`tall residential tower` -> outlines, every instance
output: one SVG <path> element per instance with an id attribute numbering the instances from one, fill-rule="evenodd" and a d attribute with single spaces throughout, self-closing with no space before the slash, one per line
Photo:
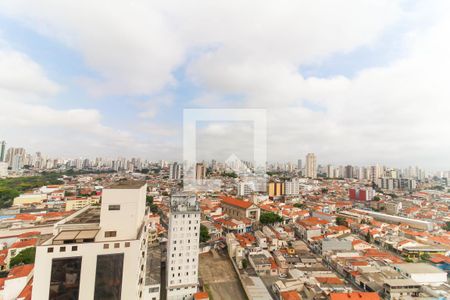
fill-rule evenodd
<path id="1" fill-rule="evenodd" d="M 167 300 L 192 299 L 198 288 L 198 273 L 200 218 L 200 209 L 195 195 L 184 193 L 171 196 L 170 206 L 169 223 L 167 249 L 167 262 L 166 267 L 167 281 Z"/>
<path id="2" fill-rule="evenodd" d="M 306 157 L 305 176 L 308 177 L 312 178 L 316 178 L 317 176 L 317 166 L 316 155 L 313 153 L 308 153 L 306 156 Z"/>

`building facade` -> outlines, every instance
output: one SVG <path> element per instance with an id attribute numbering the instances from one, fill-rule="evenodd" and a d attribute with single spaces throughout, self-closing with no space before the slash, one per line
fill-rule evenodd
<path id="1" fill-rule="evenodd" d="M 32 299 L 143 299 L 147 249 L 146 241 L 148 226 L 145 211 L 146 184 L 134 182 L 121 182 L 103 190 L 101 207 L 94 207 L 88 206 L 67 217 L 54 225 L 53 236 L 37 247 L 36 254 Z"/>
<path id="2" fill-rule="evenodd" d="M 185 194 L 172 195 L 170 202 L 170 206 L 168 236 L 167 249 L 166 280 L 167 300 L 178 300 L 193 299 L 193 295 L 198 291 L 198 274 L 200 219 L 200 209 L 195 195 Z"/>
<path id="3" fill-rule="evenodd" d="M 316 155 L 313 153 L 308 153 L 306 156 L 306 157 L 305 176 L 311 178 L 316 178 L 317 176 L 317 162 Z"/>

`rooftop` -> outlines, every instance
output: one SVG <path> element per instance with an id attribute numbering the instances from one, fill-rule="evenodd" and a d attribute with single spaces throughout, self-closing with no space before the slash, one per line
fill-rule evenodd
<path id="1" fill-rule="evenodd" d="M 92 224 L 99 223 L 100 221 L 100 207 L 94 207 L 91 207 L 78 215 L 64 223 L 66 224 Z"/>
<path id="2" fill-rule="evenodd" d="M 379 295 L 375 292 L 361 292 L 341 293 L 336 293 L 332 292 L 334 293 L 330 293 L 330 299 L 333 300 L 380 300 L 380 299 Z"/>
<path id="3" fill-rule="evenodd" d="M 7 277 L 7 279 L 12 279 L 21 277 L 25 277 L 33 270 L 34 266 L 34 264 L 27 264 L 25 265 L 21 265 L 17 266 L 12 269 L 11 270 Z"/>
<path id="4" fill-rule="evenodd" d="M 234 197 L 221 196 L 222 202 L 223 203 L 233 206 L 246 209 L 250 208 L 253 204 L 253 203 L 249 201 L 245 201 L 233 198 Z"/>
<path id="5" fill-rule="evenodd" d="M 417 273 L 421 274 L 426 273 L 435 273 L 433 274 L 445 273 L 445 271 L 426 263 L 407 263 L 403 264 L 395 264 L 394 267 L 401 270 L 402 271 L 411 274 Z"/>
<path id="6" fill-rule="evenodd" d="M 145 286 L 149 285 L 160 284 L 161 282 L 161 249 L 159 245 L 160 244 L 157 244 L 153 245 L 149 244 L 147 254 L 148 252 L 147 259 L 146 269 Z"/>
<path id="7" fill-rule="evenodd" d="M 119 181 L 114 183 L 109 186 L 105 187 L 107 189 L 139 189 L 146 184 L 142 181 L 134 181 L 128 180 L 126 181 Z"/>

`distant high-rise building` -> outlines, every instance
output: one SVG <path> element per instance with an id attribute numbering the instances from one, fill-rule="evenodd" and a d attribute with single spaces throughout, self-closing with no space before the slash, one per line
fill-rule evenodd
<path id="1" fill-rule="evenodd" d="M 177 180 L 181 179 L 181 165 L 176 162 L 175 162 L 169 165 L 169 179 L 173 180 Z"/>
<path id="2" fill-rule="evenodd" d="M 23 164 L 25 160 L 26 154 L 26 152 L 24 148 L 10 148 L 7 150 L 6 157 L 6 162 L 9 164 L 7 165 L 13 169 L 16 168 L 15 170 L 18 170 L 23 167 Z"/>
<path id="3" fill-rule="evenodd" d="M 344 174 L 344 178 L 353 178 L 354 176 L 353 171 L 353 167 L 351 165 L 347 165 L 346 167 L 345 165 Z"/>
<path id="4" fill-rule="evenodd" d="M 6 141 L 1 141 L 0 144 L 0 162 L 3 162 L 5 160 L 6 152 Z"/>
<path id="5" fill-rule="evenodd" d="M 306 157 L 305 176 L 308 177 L 312 178 L 316 178 L 317 176 L 317 164 L 316 155 L 313 153 L 308 153 L 306 156 Z"/>
<path id="6" fill-rule="evenodd" d="M 329 164 L 328 166 L 327 164 L 327 169 L 326 173 L 328 178 L 331 178 L 335 177 L 334 174 L 334 170 L 333 166 Z"/>
<path id="7" fill-rule="evenodd" d="M 168 232 L 166 273 L 167 295 L 167 300 L 189 299 L 193 299 L 193 295 L 197 292 L 198 286 L 199 233 L 200 231 L 200 209 L 197 201 L 195 195 L 185 194 L 176 194 L 171 197 L 170 204 L 169 223 Z"/>
<path id="8" fill-rule="evenodd" d="M 196 180 L 202 180 L 206 178 L 206 168 L 204 164 L 202 163 L 197 163 L 196 166 L 196 171 L 195 176 Z"/>
<path id="9" fill-rule="evenodd" d="M 370 169 L 370 178 L 373 182 L 374 181 L 382 176 L 382 169 L 378 164 L 374 166 L 371 166 Z"/>

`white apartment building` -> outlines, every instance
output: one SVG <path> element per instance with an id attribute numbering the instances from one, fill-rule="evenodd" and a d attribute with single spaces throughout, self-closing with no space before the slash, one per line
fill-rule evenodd
<path id="1" fill-rule="evenodd" d="M 0 161 L 0 177 L 7 177 L 8 175 L 8 163 Z"/>
<path id="2" fill-rule="evenodd" d="M 306 156 L 305 176 L 305 177 L 316 178 L 317 176 L 317 162 L 316 155 L 313 153 L 308 153 Z"/>
<path id="3" fill-rule="evenodd" d="M 169 227 L 168 232 L 166 272 L 167 276 L 166 282 L 167 284 L 167 300 L 192 299 L 198 288 L 198 266 L 200 219 L 200 210 L 196 195 L 184 194 L 173 195 L 170 202 Z"/>
<path id="4" fill-rule="evenodd" d="M 240 196 L 245 196 L 250 194 L 254 192 L 255 190 L 255 186 L 254 182 L 239 182 L 237 185 L 237 195 Z"/>
<path id="5" fill-rule="evenodd" d="M 84 207 L 90 205 L 95 205 L 99 203 L 100 201 L 100 197 L 98 196 L 92 196 L 90 197 L 84 198 L 74 197 L 70 197 L 65 200 L 65 211 L 70 211 L 82 209 Z"/>
<path id="6" fill-rule="evenodd" d="M 285 195 L 298 195 L 300 192 L 300 182 L 298 178 L 295 178 L 290 181 L 286 181 L 285 184 Z"/>
<path id="7" fill-rule="evenodd" d="M 101 207 L 95 207 L 87 206 L 55 224 L 52 237 L 37 247 L 35 265 L 32 299 L 121 299 L 143 299 L 145 273 L 146 269 L 147 244 L 146 240 L 148 228 L 148 223 L 145 215 L 146 209 L 146 195 L 147 185 L 139 182 L 119 182 L 103 190 Z"/>

